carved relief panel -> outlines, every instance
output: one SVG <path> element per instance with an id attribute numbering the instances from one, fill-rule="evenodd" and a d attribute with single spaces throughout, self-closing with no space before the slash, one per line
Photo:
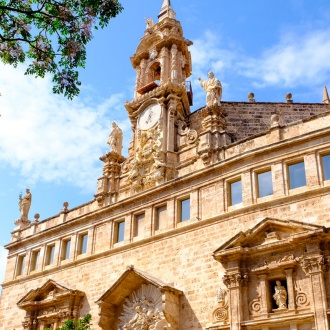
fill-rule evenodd
<path id="1" fill-rule="evenodd" d="M 267 218 L 245 233 L 240 233 L 214 252 L 215 259 L 221 262 L 227 272 L 222 281 L 228 286 L 229 302 L 229 324 L 235 324 L 247 322 L 252 328 L 254 324 L 267 328 L 272 325 L 272 329 L 278 329 L 273 325 L 276 319 L 283 326 L 292 324 L 292 316 L 304 315 L 304 327 L 312 327 L 315 323 L 315 329 L 324 329 L 328 327 L 326 312 L 326 288 L 324 284 L 325 269 L 324 265 L 325 261 L 320 248 L 324 243 L 324 227 L 293 221 L 288 222 Z M 320 235 L 316 240 L 314 235 Z"/>

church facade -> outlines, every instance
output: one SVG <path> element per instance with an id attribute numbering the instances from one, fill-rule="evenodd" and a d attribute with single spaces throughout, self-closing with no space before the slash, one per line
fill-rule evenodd
<path id="1" fill-rule="evenodd" d="M 92 329 L 177 330 L 324 330 L 329 329 L 330 295 L 330 101 L 325 88 L 323 103 L 294 103 L 288 93 L 286 103 L 255 102 L 252 92 L 247 102 L 221 102 L 222 84 L 210 73 L 208 79 L 200 82 L 206 93 L 206 106 L 191 113 L 193 96 L 189 79 L 192 69 L 192 61 L 189 50 L 192 42 L 186 38 L 169 0 L 164 1 L 156 24 L 149 18 L 143 36 L 131 60 L 136 73 L 136 86 L 133 100 L 124 104 L 134 130 L 127 157 L 122 156 L 122 132 L 115 122 L 108 141 L 111 150 L 101 157 L 103 167 L 94 200 L 71 210 L 65 202 L 59 215 L 40 221 L 38 214 L 32 221 L 27 218 L 31 198 L 30 191 L 21 199 L 22 215 L 18 220 L 10 242 L 6 246 L 9 252 L 0 308 L 0 327 L 6 330 L 30 330 L 57 329 L 65 320 L 92 314 Z"/>

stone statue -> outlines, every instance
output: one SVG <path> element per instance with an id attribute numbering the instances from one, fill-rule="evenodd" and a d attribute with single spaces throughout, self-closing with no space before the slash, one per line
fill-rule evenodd
<path id="1" fill-rule="evenodd" d="M 32 195 L 29 189 L 26 189 L 26 193 L 24 197 L 22 198 L 21 194 L 19 197 L 19 206 L 21 214 L 21 219 L 24 220 L 28 220 L 28 215 L 30 208 L 32 200 Z"/>
<path id="2" fill-rule="evenodd" d="M 287 301 L 287 292 L 284 286 L 282 286 L 280 281 L 276 281 L 275 292 L 273 296 L 274 299 L 279 308 L 287 308 L 286 299 Z"/>
<path id="3" fill-rule="evenodd" d="M 116 153 L 121 156 L 122 154 L 122 147 L 123 135 L 122 131 L 115 122 L 112 122 L 112 130 L 110 134 L 107 142 L 110 146 L 112 151 Z"/>
<path id="4" fill-rule="evenodd" d="M 200 78 L 198 78 L 199 81 L 206 93 L 206 105 L 209 106 L 216 105 L 220 105 L 222 94 L 222 86 L 220 81 L 214 77 L 214 73 L 209 71 L 208 76 L 208 80 L 203 80 Z"/>

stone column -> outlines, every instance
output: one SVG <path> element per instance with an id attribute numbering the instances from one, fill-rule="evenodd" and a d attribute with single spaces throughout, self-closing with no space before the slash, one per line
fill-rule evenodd
<path id="1" fill-rule="evenodd" d="M 167 82 L 168 82 L 169 78 L 170 78 L 169 61 L 169 50 L 165 47 L 163 47 L 160 54 L 161 69 L 161 73 L 160 82 L 161 85 Z"/>
<path id="2" fill-rule="evenodd" d="M 138 97 L 137 96 L 137 90 L 138 90 L 140 86 L 141 72 L 140 66 L 139 65 L 136 69 L 136 82 L 134 94 L 134 98 Z"/>
<path id="3" fill-rule="evenodd" d="M 268 313 L 268 293 L 266 279 L 267 281 L 267 275 L 265 274 L 260 274 L 262 275 L 258 275 L 258 277 L 260 280 L 260 288 L 261 304 L 260 315 L 267 315 Z"/>
<path id="4" fill-rule="evenodd" d="M 329 329 L 328 319 L 327 314 L 327 301 L 325 285 L 324 280 L 324 257 L 321 255 L 316 256 L 306 257 L 303 261 L 302 267 L 306 274 L 310 276 L 310 280 L 312 295 L 312 306 L 314 310 L 315 324 L 315 329 L 320 330 Z"/>
<path id="5" fill-rule="evenodd" d="M 229 306 L 230 328 L 232 330 L 241 330 L 241 324 L 243 311 L 242 296 L 242 276 L 238 270 L 237 272 L 230 274 L 224 275 L 223 280 L 229 291 Z"/>
<path id="6" fill-rule="evenodd" d="M 140 87 L 144 86 L 147 82 L 146 71 L 147 63 L 145 59 L 142 59 L 140 65 L 140 80 L 139 85 Z"/>
<path id="7" fill-rule="evenodd" d="M 294 291 L 293 274 L 293 269 L 285 269 L 287 285 L 288 301 L 288 309 L 291 310 L 295 310 L 295 295 Z"/>
<path id="8" fill-rule="evenodd" d="M 177 46 L 174 44 L 173 43 L 171 50 L 171 81 L 174 83 L 178 83 L 178 79 L 177 64 L 177 52 L 178 54 Z"/>

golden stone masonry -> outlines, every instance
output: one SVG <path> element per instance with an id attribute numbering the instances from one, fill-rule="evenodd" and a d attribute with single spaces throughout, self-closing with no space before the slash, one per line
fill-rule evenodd
<path id="1" fill-rule="evenodd" d="M 137 73 L 134 99 L 124 104 L 134 131 L 126 159 L 122 153 L 123 132 L 114 122 L 108 140 L 110 150 L 99 159 L 104 163 L 94 200 L 71 210 L 66 202 L 58 215 L 40 222 L 38 214 L 32 222 L 28 215 L 33 196 L 28 189 L 20 201 L 21 217 L 16 220 L 11 242 L 5 246 L 9 252 L 0 310 L 0 328 L 7 330 L 40 330 L 59 327 L 67 318 L 77 318 L 91 312 L 93 318 L 93 329 L 112 330 L 189 330 L 329 330 L 330 298 L 330 110 L 328 91 L 324 87 L 323 104 L 294 103 L 289 92 L 282 103 L 258 102 L 252 92 L 245 102 L 226 102 L 222 100 L 222 85 L 213 72 L 206 73 L 199 86 L 206 93 L 206 105 L 195 112 L 190 112 L 193 95 L 190 81 L 192 63 L 189 47 L 193 43 L 186 39 L 169 0 L 165 0 L 155 24 L 152 19 L 146 20 L 146 31 L 130 61 Z"/>

